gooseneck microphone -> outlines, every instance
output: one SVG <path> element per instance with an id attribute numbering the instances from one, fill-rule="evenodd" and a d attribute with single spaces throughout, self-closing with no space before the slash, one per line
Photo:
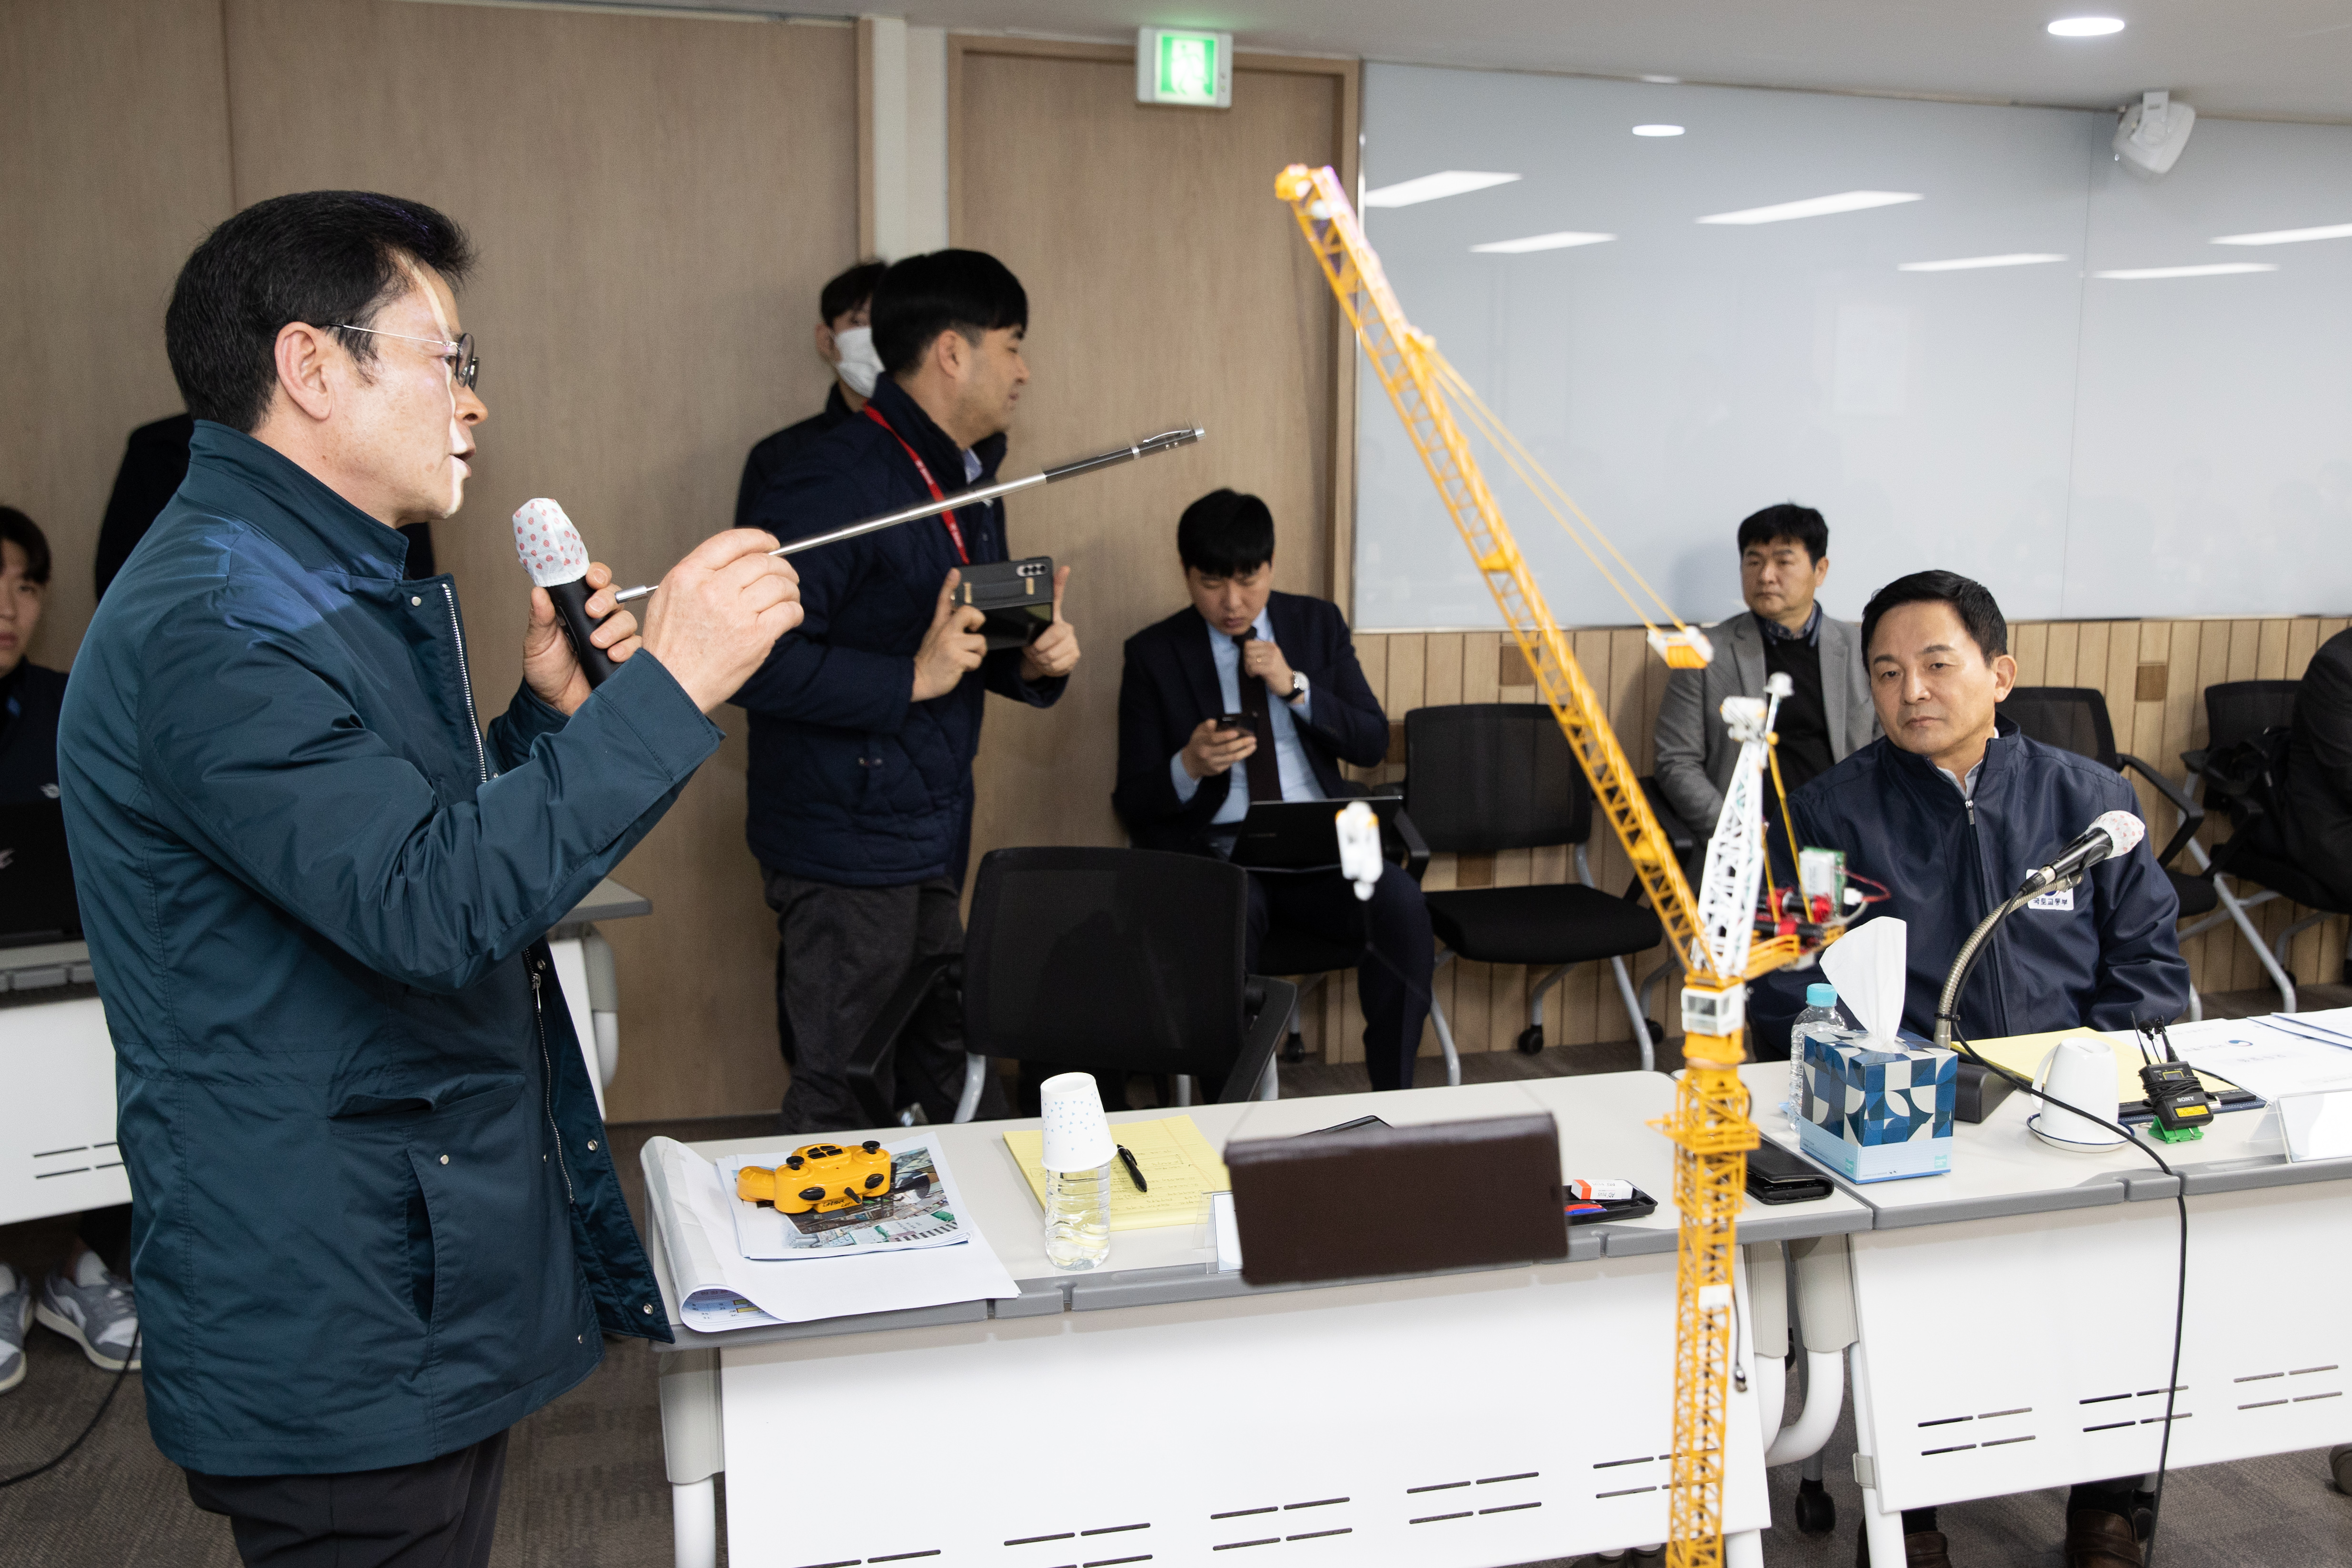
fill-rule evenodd
<path id="1" fill-rule="evenodd" d="M 595 624 L 585 611 L 590 591 L 584 580 L 590 558 L 578 531 L 557 501 L 541 497 L 527 502 L 512 516 L 517 555 L 536 585 L 549 592 L 591 689 L 600 686 L 616 671 L 616 664 L 589 639 Z"/>
<path id="2" fill-rule="evenodd" d="M 2103 814 L 2052 862 L 2031 872 L 2021 886 L 2017 897 L 2031 897 L 2053 889 L 2074 886 L 2090 868 L 2111 858 L 2126 854 L 2145 837 L 2145 826 L 2138 816 L 2119 808 Z"/>

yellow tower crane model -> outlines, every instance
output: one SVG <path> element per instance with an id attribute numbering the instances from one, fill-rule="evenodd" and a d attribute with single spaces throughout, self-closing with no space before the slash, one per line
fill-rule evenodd
<path id="1" fill-rule="evenodd" d="M 1780 694 L 1727 700 L 1725 717 L 1743 751 L 1708 852 L 1700 897 L 1693 892 L 1590 683 L 1547 606 L 1456 419 L 1455 402 L 1648 626 L 1648 641 L 1672 668 L 1704 668 L 1713 652 L 1703 633 L 1677 620 L 1438 353 L 1433 339 L 1409 324 L 1333 169 L 1290 165 L 1276 182 L 1414 445 L 1664 926 L 1669 946 L 1685 967 L 1683 1073 L 1673 1115 L 1657 1124 L 1677 1146 L 1674 1198 L 1680 1214 L 1668 1563 L 1675 1568 L 1716 1568 L 1722 1563 L 1726 1414 L 1732 1363 L 1736 1220 L 1744 1197 L 1746 1152 L 1759 1142 L 1740 1078 L 1746 980 L 1802 958 L 1839 934 L 1843 908 L 1797 931 L 1777 921 L 1770 937 L 1756 940 L 1757 897 L 1763 867 L 1762 785 Z M 1602 552 L 1647 595 L 1673 628 L 1661 627 L 1620 582 Z"/>

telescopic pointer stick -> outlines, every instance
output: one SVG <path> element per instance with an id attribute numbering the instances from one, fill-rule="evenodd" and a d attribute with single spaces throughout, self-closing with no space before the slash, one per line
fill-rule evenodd
<path id="1" fill-rule="evenodd" d="M 556 501 L 542 498 L 530 500 L 512 516 L 517 554 L 536 585 L 548 591 L 575 651 L 582 670 L 591 688 L 601 686 L 618 668 L 589 637 L 595 625 L 584 609 L 591 592 L 583 580 L 590 560 L 578 531 Z"/>
<path id="2" fill-rule="evenodd" d="M 1048 468 L 1023 478 L 950 493 L 939 500 L 865 519 L 820 534 L 793 541 L 768 553 L 787 556 L 861 535 L 994 499 L 1195 442 L 1204 437 L 1204 428 L 1192 426 L 1144 437 L 1131 445 Z M 651 595 L 658 584 L 634 587 L 615 595 L 616 603 L 626 604 Z M 522 521 L 518 513 L 518 541 Z"/>

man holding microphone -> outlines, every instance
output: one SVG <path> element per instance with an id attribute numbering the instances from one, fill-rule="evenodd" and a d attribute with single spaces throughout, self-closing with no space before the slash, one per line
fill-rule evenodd
<path id="1" fill-rule="evenodd" d="M 463 234 L 429 206 L 363 192 L 310 192 L 257 203 L 215 229 L 183 268 L 165 319 L 170 363 L 196 422 L 188 478 L 109 591 L 82 644 L 59 727 L 60 780 L 82 915 L 118 1059 L 119 1137 L 134 1193 L 132 1258 L 152 1433 L 202 1508 L 226 1515 L 245 1562 L 284 1565 L 488 1562 L 509 1427 L 590 1373 L 609 1331 L 667 1339 L 666 1315 L 628 1215 L 543 934 L 645 835 L 722 737 L 705 717 L 800 619 L 795 580 L 765 533 L 739 529 L 707 541 L 664 577 L 642 631 L 621 613 L 593 637 L 622 667 L 593 697 L 544 591 L 531 590 L 517 692 L 483 734 L 452 582 L 406 578 L 401 526 L 457 511 L 485 410 L 453 292 L 472 259 Z M 611 613 L 610 572 L 593 565 L 590 615 Z"/>

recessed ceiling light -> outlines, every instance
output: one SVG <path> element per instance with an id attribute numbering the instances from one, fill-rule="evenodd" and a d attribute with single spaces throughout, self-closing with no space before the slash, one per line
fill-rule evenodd
<path id="1" fill-rule="evenodd" d="M 2078 16 L 2055 20 L 2048 24 L 2047 30 L 2051 35 L 2063 37 L 2084 37 L 2107 36 L 2122 31 L 2126 25 L 2122 19 L 2106 16 Z"/>
<path id="2" fill-rule="evenodd" d="M 1518 254 L 1585 246 L 1612 241 L 1617 237 L 1614 234 L 1562 231 L 1520 238 L 1478 244 L 1470 247 L 1474 252 L 1495 254 Z"/>
<path id="3" fill-rule="evenodd" d="M 1685 133 L 1684 126 L 1675 124 L 1653 123 L 1638 125 L 1631 129 L 1633 135 L 1643 137 L 1659 138 L 1677 137 Z"/>
<path id="4" fill-rule="evenodd" d="M 1670 85 L 1680 83 L 1681 78 L 1668 75 L 1644 75 L 1638 79 L 1646 83 Z"/>
<path id="5" fill-rule="evenodd" d="M 1831 215 L 1924 200 L 1920 194 L 1862 190 L 1698 217 L 1696 223 L 1711 225 L 1754 225 Z"/>
<path id="6" fill-rule="evenodd" d="M 2337 238 L 2352 237 L 2352 223 L 2313 227 L 2254 233 L 2216 237 L 2210 243 L 2237 246 L 2264 246 Z"/>
<path id="7" fill-rule="evenodd" d="M 2273 272 L 2279 269 L 2275 265 L 2256 263 L 2225 263 L 2161 268 L 2103 270 L 2093 273 L 2094 278 L 2111 279 L 2139 280 Z"/>
<path id="8" fill-rule="evenodd" d="M 1998 255 L 1898 264 L 1897 270 L 1906 272 L 1935 272 L 2021 266 L 2058 262 L 2067 258 L 2063 255 L 2049 253 L 2012 253 Z"/>
<path id="9" fill-rule="evenodd" d="M 1366 193 L 1361 205 L 1367 207 L 1401 207 L 1464 194 L 1521 179 L 1518 174 L 1448 170 L 1384 186 Z"/>

